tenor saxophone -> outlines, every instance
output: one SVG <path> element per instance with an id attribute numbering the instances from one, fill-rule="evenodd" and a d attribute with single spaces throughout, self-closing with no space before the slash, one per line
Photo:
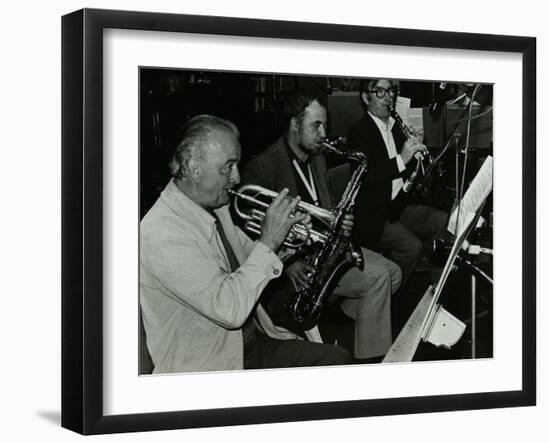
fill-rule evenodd
<path id="1" fill-rule="evenodd" d="M 345 235 L 342 229 L 342 225 L 345 215 L 352 212 L 355 204 L 356 197 L 367 170 L 367 163 L 365 155 L 360 152 L 339 150 L 332 143 L 324 143 L 325 149 L 356 163 L 357 165 L 339 203 L 334 210 L 334 219 L 330 228 L 327 233 L 327 241 L 314 244 L 304 251 L 305 255 L 304 261 L 314 268 L 310 285 L 297 291 L 290 305 L 290 312 L 292 316 L 305 330 L 309 330 L 317 324 L 326 301 L 343 272 L 354 266 L 362 270 L 364 265 L 364 260 L 360 248 L 353 243 L 350 237 Z"/>

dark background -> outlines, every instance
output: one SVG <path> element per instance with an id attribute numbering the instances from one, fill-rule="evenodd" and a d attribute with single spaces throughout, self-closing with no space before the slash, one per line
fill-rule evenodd
<path id="1" fill-rule="evenodd" d="M 230 120 L 236 124 L 241 134 L 242 155 L 241 166 L 280 136 L 282 132 L 281 109 L 285 95 L 298 88 L 314 91 L 325 98 L 328 106 L 328 135 L 332 137 L 345 136 L 350 125 L 362 117 L 362 112 L 358 93 L 360 79 L 256 73 L 247 73 L 140 68 L 140 151 L 141 217 L 145 214 L 169 180 L 168 162 L 178 142 L 181 128 L 188 119 L 198 114 L 211 114 Z M 425 142 L 434 155 L 441 149 L 459 117 L 464 112 L 464 108 L 438 106 L 432 111 L 433 105 L 453 96 L 455 84 L 437 81 L 414 81 L 400 80 L 400 95 L 411 99 L 411 107 L 424 109 Z M 467 174 L 470 179 L 476 172 L 485 157 L 492 153 L 492 112 L 485 117 L 472 121 L 470 148 Z M 455 176 L 455 154 L 449 151 L 443 159 L 440 174 L 448 191 L 453 192 Z M 479 113 L 492 104 L 492 85 L 483 85 L 475 100 L 482 104 L 473 114 Z M 444 199 L 433 204 L 446 210 L 449 202 Z M 465 144 L 465 122 L 461 126 L 461 145 Z M 334 166 L 340 161 L 328 156 L 328 167 Z"/>

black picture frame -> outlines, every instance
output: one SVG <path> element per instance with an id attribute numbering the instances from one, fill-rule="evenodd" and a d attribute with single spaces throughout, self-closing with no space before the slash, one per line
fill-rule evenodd
<path id="1" fill-rule="evenodd" d="M 62 17 L 62 387 L 62 426 L 83 434 L 94 434 L 327 419 L 535 405 L 536 401 L 536 124 L 536 38 L 528 37 L 461 33 L 233 18 L 87 9 L 83 9 Z M 433 48 L 462 49 L 519 53 L 522 57 L 522 187 L 523 254 L 522 261 L 522 389 L 514 391 L 412 397 L 279 405 L 105 416 L 103 409 L 103 297 L 103 201 L 103 121 L 102 116 L 103 94 L 103 31 L 110 28 L 121 29 L 310 40 Z"/>

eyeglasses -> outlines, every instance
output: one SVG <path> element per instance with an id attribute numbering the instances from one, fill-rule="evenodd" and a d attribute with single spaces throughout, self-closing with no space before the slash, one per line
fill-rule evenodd
<path id="1" fill-rule="evenodd" d="M 390 98 L 394 98 L 396 96 L 397 92 L 395 88 L 388 88 L 388 89 L 381 87 L 375 87 L 375 88 L 368 91 L 368 92 L 373 93 L 375 93 L 377 97 L 381 99 L 382 98 L 387 94 Z"/>

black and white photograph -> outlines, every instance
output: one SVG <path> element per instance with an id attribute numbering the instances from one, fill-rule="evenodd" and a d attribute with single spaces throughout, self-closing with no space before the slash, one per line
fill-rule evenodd
<path id="1" fill-rule="evenodd" d="M 444 360 L 493 358 L 492 220 L 493 84 L 386 78 L 357 78 L 139 67 L 140 176 L 140 374 L 152 374 Z"/>

